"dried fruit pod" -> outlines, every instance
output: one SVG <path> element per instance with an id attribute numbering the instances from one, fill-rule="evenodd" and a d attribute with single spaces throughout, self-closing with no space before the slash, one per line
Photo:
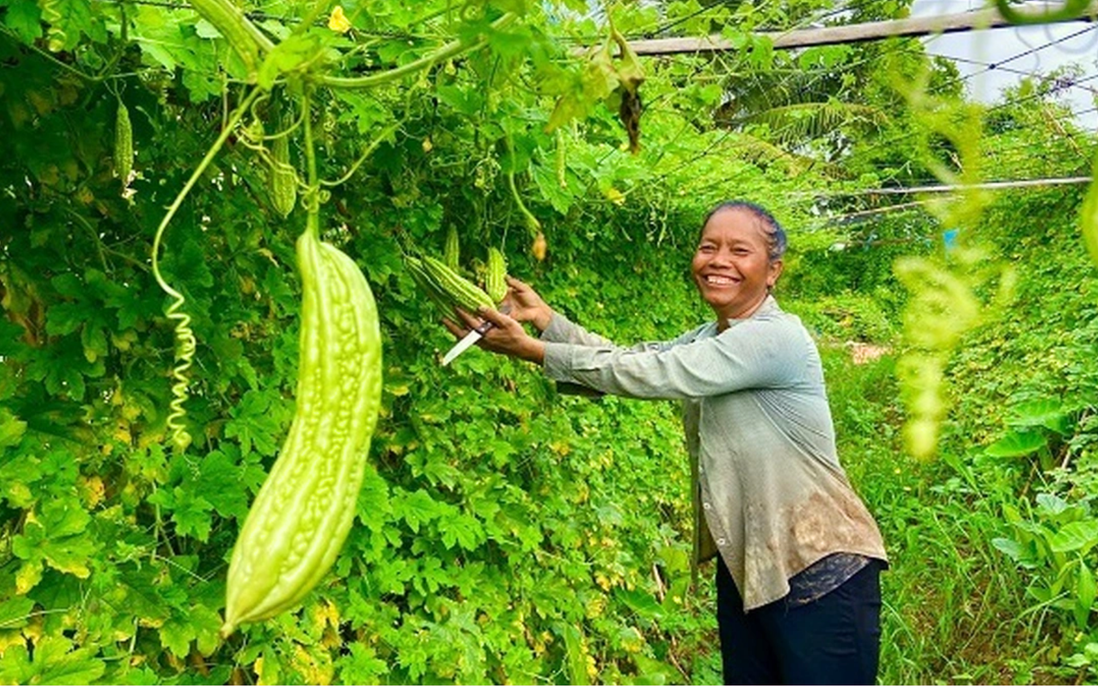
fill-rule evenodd
<path id="1" fill-rule="evenodd" d="M 547 241 L 543 232 L 539 231 L 536 236 L 532 245 L 531 251 L 536 260 L 541 261 L 545 259 L 547 252 Z"/>
<path id="2" fill-rule="evenodd" d="M 128 110 L 124 103 L 119 100 L 116 116 L 113 161 L 116 174 L 121 179 L 124 186 L 128 183 L 133 164 L 133 141 L 132 126 Z"/>
<path id="3" fill-rule="evenodd" d="M 362 272 L 350 257 L 319 239 L 314 224 L 297 240 L 297 258 L 303 285 L 303 297 L 299 368 L 296 395 L 297 405 L 290 431 L 278 458 L 251 507 L 234 548 L 228 573 L 225 621 L 220 633 L 227 638 L 240 623 L 259 621 L 293 608 L 323 577 L 334 562 L 351 527 L 381 400 L 382 374 L 382 348 L 376 304 Z"/>

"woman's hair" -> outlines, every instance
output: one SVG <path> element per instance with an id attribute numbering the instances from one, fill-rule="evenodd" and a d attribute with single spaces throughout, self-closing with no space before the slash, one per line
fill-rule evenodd
<path id="1" fill-rule="evenodd" d="M 702 223 L 702 232 L 710 218 L 721 210 L 738 209 L 748 212 L 755 217 L 767 238 L 769 261 L 774 262 L 782 258 L 787 248 L 787 240 L 785 232 L 779 223 L 768 210 L 757 204 L 751 202 L 735 200 L 722 202 L 707 213 Z"/>

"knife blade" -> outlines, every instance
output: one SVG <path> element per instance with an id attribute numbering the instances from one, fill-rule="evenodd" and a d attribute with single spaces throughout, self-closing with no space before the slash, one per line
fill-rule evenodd
<path id="1" fill-rule="evenodd" d="M 471 331 L 450 349 L 443 358 L 441 365 L 446 366 L 466 350 L 471 347 L 490 329 L 495 325 L 491 321 L 486 321 Z M 511 308 L 505 305 L 498 310 L 502 313 L 507 315 Z"/>
<path id="2" fill-rule="evenodd" d="M 490 322 L 486 322 L 471 331 L 451 348 L 442 359 L 442 366 L 446 366 L 470 347 L 471 347 L 494 325 Z"/>

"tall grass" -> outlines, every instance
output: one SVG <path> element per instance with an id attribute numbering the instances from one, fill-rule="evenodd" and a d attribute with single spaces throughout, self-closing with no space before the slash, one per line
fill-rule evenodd
<path id="1" fill-rule="evenodd" d="M 991 546 L 990 540 L 1009 531 L 1001 515 L 1003 503 L 1016 502 L 1019 477 L 1015 466 L 947 453 L 930 463 L 919 462 L 903 453 L 900 436 L 901 419 L 892 356 L 856 365 L 844 347 L 825 348 L 823 352 L 840 453 L 849 476 L 878 520 L 890 557 L 890 570 L 882 576 L 883 601 L 880 683 L 891 684 L 956 683 L 1049 683 L 1056 680 L 1042 628 L 1046 614 L 1032 610 L 1025 593 L 1027 582 L 1014 563 Z"/>

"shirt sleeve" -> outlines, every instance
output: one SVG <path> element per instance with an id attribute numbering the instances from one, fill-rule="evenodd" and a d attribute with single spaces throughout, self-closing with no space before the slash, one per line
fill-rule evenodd
<path id="1" fill-rule="evenodd" d="M 562 343 L 578 346 L 600 348 L 620 348 L 616 344 L 606 338 L 588 331 L 559 313 L 554 312 L 547 327 L 542 333 L 540 339 L 548 343 Z M 697 329 L 670 341 L 650 342 L 644 342 L 622 349 L 635 352 L 665 350 L 692 340 L 700 329 Z"/>
<path id="2" fill-rule="evenodd" d="M 803 329 L 779 318 L 754 318 L 734 325 L 717 336 L 675 345 L 644 344 L 633 348 L 585 345 L 546 341 L 544 368 L 546 375 L 559 382 L 577 383 L 601 392 L 625 397 L 659 399 L 682 399 L 714 396 L 752 388 L 787 388 L 804 377 L 804 369 L 808 357 L 804 342 L 808 335 Z"/>

